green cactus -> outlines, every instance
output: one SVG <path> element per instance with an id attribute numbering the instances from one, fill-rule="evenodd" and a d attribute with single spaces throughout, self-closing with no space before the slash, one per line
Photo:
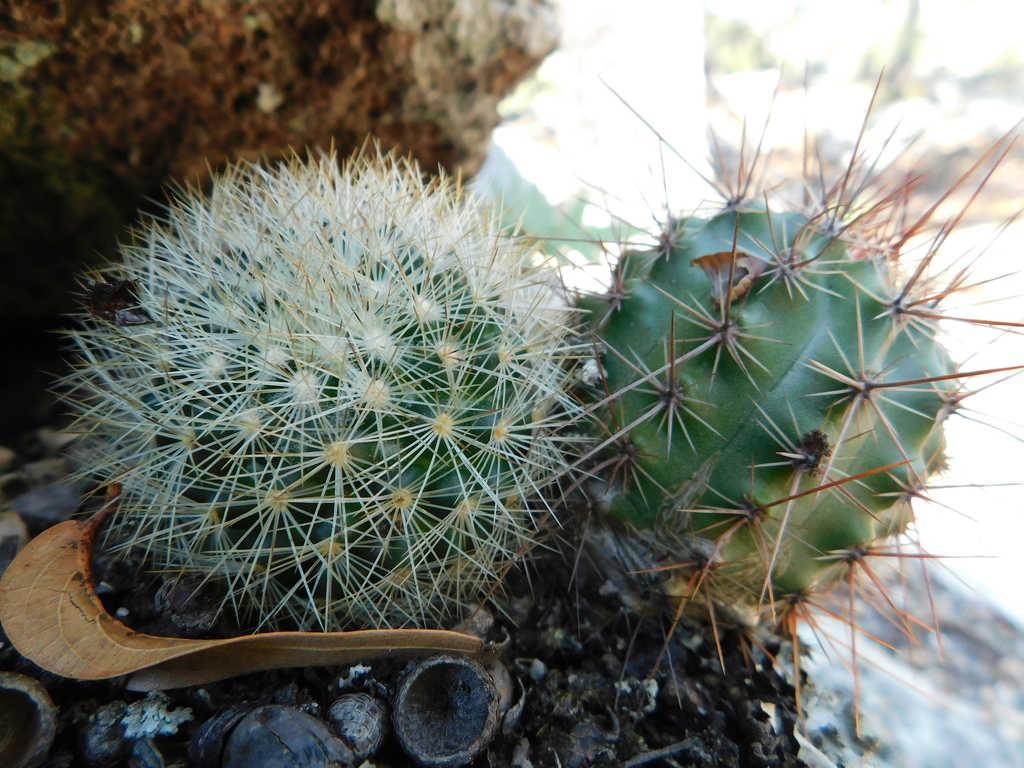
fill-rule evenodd
<path id="1" fill-rule="evenodd" d="M 596 509 L 639 529 L 671 550 L 662 565 L 676 568 L 665 590 L 683 603 L 694 600 L 731 608 L 735 617 L 756 622 L 760 614 L 800 608 L 807 597 L 870 568 L 867 561 L 887 538 L 906 532 L 914 517 L 911 503 L 944 466 L 943 424 L 964 396 L 963 380 L 981 372 L 959 372 L 938 338 L 939 301 L 966 285 L 963 271 L 941 279 L 931 269 L 938 247 L 959 217 L 941 230 L 924 256 L 903 254 L 908 238 L 920 231 L 935 208 L 914 224 L 900 226 L 912 183 L 883 189 L 878 178 L 866 181 L 858 158 L 844 176 L 803 211 L 783 210 L 744 196 L 750 178 L 723 190 L 728 203 L 717 214 L 671 219 L 653 247 L 625 249 L 614 270 L 611 290 L 579 302 L 599 358 L 584 394 L 594 413 L 599 445 L 590 451 L 588 496 Z"/>
<path id="2" fill-rule="evenodd" d="M 368 154 L 339 169 L 333 157 L 268 170 L 242 165 L 217 178 L 210 198 L 195 194 L 182 199 L 88 287 L 89 310 L 72 336 L 82 361 L 65 383 L 88 438 L 81 474 L 124 489 L 107 541 L 115 550 L 145 549 L 149 568 L 173 572 L 198 570 L 226 580 L 229 605 L 263 627 L 310 628 L 436 626 L 488 595 L 512 561 L 533 544 L 539 520 L 549 509 L 540 492 L 564 470 L 567 440 L 557 432 L 579 414 L 567 359 L 578 355 L 568 336 L 569 309 L 551 270 L 540 269 L 532 248 L 503 234 L 497 216 L 447 180 L 424 182 L 417 167 Z"/>

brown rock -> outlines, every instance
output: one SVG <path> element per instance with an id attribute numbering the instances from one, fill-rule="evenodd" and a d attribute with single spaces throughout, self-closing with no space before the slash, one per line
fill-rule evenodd
<path id="1" fill-rule="evenodd" d="M 240 1 L 168 0 L 157 4 L 135 0 L 17 3 L 0 16 L 0 183 L 19 190 L 20 203 L 0 213 L 0 266 L 11 279 L 0 283 L 0 315 L 40 316 L 69 308 L 67 296 L 77 266 L 97 250 L 110 253 L 115 240 L 145 198 L 161 199 L 160 186 L 169 179 L 190 183 L 207 179 L 208 169 L 239 158 L 277 158 L 310 145 L 334 146 L 344 156 L 373 136 L 385 147 L 413 154 L 428 172 L 442 165 L 472 173 L 482 161 L 490 131 L 498 121 L 495 104 L 555 46 L 554 9 L 546 0 L 483 0 L 467 4 L 450 0 L 324 0 L 312 4 L 273 0 L 257 5 Z"/>

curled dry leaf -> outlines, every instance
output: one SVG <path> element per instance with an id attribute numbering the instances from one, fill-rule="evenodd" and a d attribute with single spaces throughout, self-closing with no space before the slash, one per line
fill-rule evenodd
<path id="1" fill-rule="evenodd" d="M 245 673 L 283 667 L 342 664 L 388 657 L 424 655 L 444 651 L 479 655 L 484 650 L 481 639 L 452 631 L 411 629 L 338 632 L 278 632 L 212 640 L 157 637 L 132 630 L 106 612 L 92 586 L 89 558 L 96 531 L 115 504 L 112 498 L 105 509 L 87 521 L 68 521 L 52 527 L 31 541 L 11 564 L 0 581 L 0 621 L 10 641 L 21 654 L 43 668 L 61 676 L 89 680 L 129 675 L 128 688 L 142 691 L 199 685 Z"/>

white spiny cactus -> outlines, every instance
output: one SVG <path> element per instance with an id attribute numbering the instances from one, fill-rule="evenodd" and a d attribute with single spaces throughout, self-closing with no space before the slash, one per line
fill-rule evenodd
<path id="1" fill-rule="evenodd" d="M 186 195 L 92 286 L 92 308 L 73 337 L 82 362 L 65 383 L 90 437 L 83 473 L 104 483 L 121 482 L 124 490 L 107 541 L 119 549 L 144 548 L 152 569 L 205 571 L 226 579 L 229 603 L 243 618 L 252 612 L 261 626 L 312 628 L 434 626 L 486 595 L 515 556 L 531 546 L 545 505 L 540 492 L 564 470 L 570 439 L 559 432 L 578 415 L 567 359 L 584 354 L 568 340 L 568 309 L 550 270 L 537 269 L 531 248 L 502 234 L 498 218 L 446 179 L 424 182 L 416 166 L 369 153 L 339 168 L 333 157 L 266 170 L 241 164 L 216 179 L 211 196 Z"/>

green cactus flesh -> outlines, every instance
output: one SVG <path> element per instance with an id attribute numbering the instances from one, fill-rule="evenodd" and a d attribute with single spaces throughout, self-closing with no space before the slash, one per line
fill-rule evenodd
<path id="1" fill-rule="evenodd" d="M 725 602 L 749 605 L 800 594 L 844 571 L 844 563 L 886 536 L 903 531 L 912 519 L 909 500 L 943 463 L 942 425 L 953 389 L 951 359 L 937 340 L 933 321 L 902 316 L 896 263 L 881 248 L 855 247 L 843 238 L 820 233 L 799 213 L 728 212 L 676 221 L 658 250 L 625 252 L 617 267 L 613 292 L 581 300 L 601 358 L 601 374 L 594 384 L 597 420 L 608 428 L 598 455 L 605 480 L 595 484 L 596 505 L 617 519 L 714 541 L 714 586 Z"/>

